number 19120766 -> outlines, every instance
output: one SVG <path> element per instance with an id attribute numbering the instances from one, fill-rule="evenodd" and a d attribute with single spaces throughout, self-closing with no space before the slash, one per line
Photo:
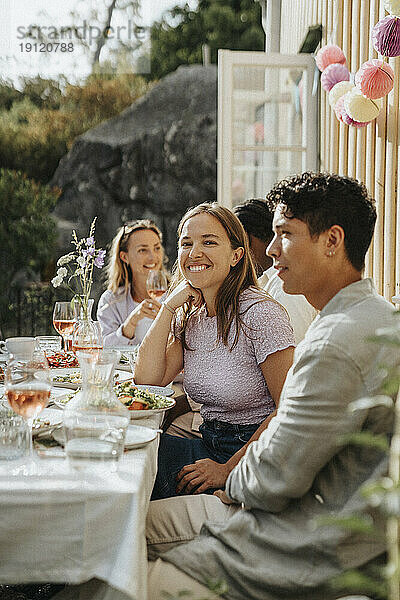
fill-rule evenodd
<path id="1" fill-rule="evenodd" d="M 60 42 L 48 43 L 43 42 L 37 43 L 25 42 L 19 44 L 20 51 L 29 53 L 32 52 L 48 53 L 55 52 L 53 53 L 60 52 L 64 53 L 67 52 L 74 52 L 74 46 L 73 42 L 65 43 L 67 42 Z"/>

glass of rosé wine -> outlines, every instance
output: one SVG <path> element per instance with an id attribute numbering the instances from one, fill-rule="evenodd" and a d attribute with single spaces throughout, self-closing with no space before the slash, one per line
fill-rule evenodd
<path id="1" fill-rule="evenodd" d="M 29 428 L 30 460 L 33 455 L 32 440 L 32 429 L 33 421 L 38 415 L 47 405 L 49 401 L 51 388 L 51 379 L 49 367 L 43 351 L 35 351 L 33 346 L 30 350 L 12 355 L 6 369 L 4 382 L 5 386 L 5 394 L 9 404 L 14 411 L 25 419 Z"/>
<path id="2" fill-rule="evenodd" d="M 72 342 L 72 334 L 76 320 L 74 308 L 70 301 L 63 301 L 61 302 L 56 302 L 54 306 L 53 315 L 53 325 L 55 330 L 62 336 L 64 343 L 64 350 L 71 350 Z"/>
<path id="3" fill-rule="evenodd" d="M 159 270 L 151 270 L 147 278 L 146 286 L 148 294 L 152 299 L 158 300 L 166 293 L 168 286 L 168 281 L 166 276 L 164 272 Z"/>

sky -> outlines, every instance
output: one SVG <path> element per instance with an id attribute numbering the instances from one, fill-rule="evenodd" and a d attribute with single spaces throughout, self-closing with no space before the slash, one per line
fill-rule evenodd
<path id="1" fill-rule="evenodd" d="M 96 45 L 96 37 L 102 34 L 99 22 L 94 19 L 91 12 L 101 6 L 110 4 L 110 0 L 0 0 L 0 78 L 11 79 L 15 84 L 20 76 L 32 76 L 39 75 L 45 78 L 53 78 L 61 74 L 65 75 L 69 81 L 78 81 L 90 73 L 90 54 Z M 140 13 L 128 20 L 121 13 L 115 12 L 107 48 L 116 46 L 119 40 L 123 42 L 136 42 L 148 48 L 149 44 L 148 28 L 155 20 L 159 20 L 164 12 L 176 5 L 184 5 L 186 1 L 194 8 L 197 4 L 196 0 L 141 0 Z M 60 29 L 72 26 L 78 27 L 79 34 L 85 39 L 88 49 L 84 49 L 73 33 L 64 34 L 63 40 L 59 40 Z M 149 64 L 144 63 L 139 67 L 131 54 L 127 63 L 119 67 L 120 70 L 148 71 Z M 111 59 L 108 49 L 104 49 L 100 57 Z M 34 32 L 35 38 L 25 36 L 29 30 Z M 38 36 L 39 28 L 43 37 L 41 42 Z M 72 17 L 70 12 L 75 12 L 76 16 Z"/>

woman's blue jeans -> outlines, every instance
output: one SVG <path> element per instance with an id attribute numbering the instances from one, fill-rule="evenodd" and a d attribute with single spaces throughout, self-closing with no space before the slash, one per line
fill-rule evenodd
<path id="1" fill-rule="evenodd" d="M 260 424 L 242 425 L 232 424 L 215 420 L 204 422 L 200 427 L 202 438 L 191 439 L 181 438 L 167 434 L 161 434 L 158 456 L 158 471 L 152 495 L 152 500 L 177 496 L 176 489 L 176 477 L 183 466 L 191 464 L 200 459 L 209 458 L 219 463 L 224 463 L 230 458 L 249 440 Z M 206 493 L 212 493 L 216 490 L 209 489 Z"/>

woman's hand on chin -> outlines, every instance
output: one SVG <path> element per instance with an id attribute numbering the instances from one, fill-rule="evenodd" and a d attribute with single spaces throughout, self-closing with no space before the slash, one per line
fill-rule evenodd
<path id="1" fill-rule="evenodd" d="M 188 303 L 192 306 L 200 307 L 203 302 L 203 297 L 201 291 L 192 287 L 188 281 L 184 280 L 169 294 L 165 301 L 171 309 L 175 310 L 182 306 L 183 304 Z"/>

